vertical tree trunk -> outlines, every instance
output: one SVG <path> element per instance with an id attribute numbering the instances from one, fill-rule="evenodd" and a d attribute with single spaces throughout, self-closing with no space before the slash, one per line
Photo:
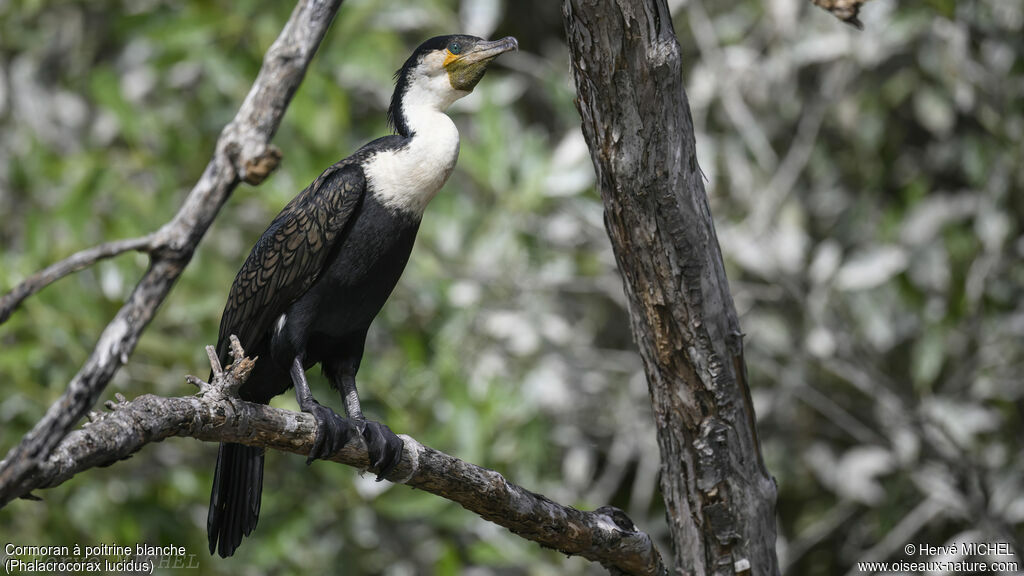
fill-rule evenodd
<path id="1" fill-rule="evenodd" d="M 605 221 L 628 297 L 633 333 L 646 369 L 663 463 L 661 481 L 675 553 L 676 574 L 778 574 L 775 550 L 775 484 L 762 462 L 746 378 L 742 338 L 696 157 L 692 121 L 682 82 L 680 51 L 665 0 L 564 0 L 563 11 L 584 135 L 589 145 L 605 207 Z"/>

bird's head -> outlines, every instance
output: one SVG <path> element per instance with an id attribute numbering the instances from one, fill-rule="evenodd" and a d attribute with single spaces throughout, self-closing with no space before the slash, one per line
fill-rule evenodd
<path id="1" fill-rule="evenodd" d="M 443 112 L 455 101 L 469 94 L 484 75 L 489 64 L 500 54 L 518 49 L 516 38 L 508 37 L 495 41 L 488 41 L 471 35 L 447 35 L 431 38 L 419 46 L 396 74 L 396 86 L 389 111 L 389 121 L 398 132 L 405 134 L 404 108 L 410 106 L 422 106 Z"/>

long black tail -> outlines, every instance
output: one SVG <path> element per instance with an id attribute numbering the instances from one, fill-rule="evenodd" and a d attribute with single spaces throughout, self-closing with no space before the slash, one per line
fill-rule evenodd
<path id="1" fill-rule="evenodd" d="M 240 544 L 243 535 L 248 536 L 256 526 L 260 509 L 264 458 L 264 449 L 231 443 L 222 443 L 219 448 L 208 516 L 208 538 L 211 555 L 216 550 L 222 558 L 230 557 Z"/>

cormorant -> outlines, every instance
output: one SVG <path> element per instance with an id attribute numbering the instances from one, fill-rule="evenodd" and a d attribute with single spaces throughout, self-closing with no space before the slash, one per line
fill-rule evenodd
<path id="1" fill-rule="evenodd" d="M 444 111 L 455 101 L 471 93 L 494 57 L 518 47 L 514 37 L 491 42 L 467 34 L 433 37 L 419 46 L 396 74 L 396 86 L 387 114 L 395 134 L 376 139 L 327 169 L 285 207 L 258 240 L 232 284 L 220 325 L 217 352 L 225 366 L 229 360 L 229 337 L 236 334 L 250 356 L 260 358 L 239 393 L 243 400 L 265 403 L 294 385 L 301 411 L 312 414 L 317 422 L 316 440 L 307 462 L 331 455 L 359 432 L 367 442 L 372 467 L 381 478 L 400 461 L 403 443 L 387 426 L 363 418 L 355 382 L 368 328 L 397 283 L 410 255 L 423 211 L 451 174 L 459 152 L 459 131 Z M 264 451 L 260 448 L 223 442 L 219 449 L 208 517 L 209 550 L 228 558 L 256 525 L 260 508 Z M 333 387 L 339 389 L 350 423 L 316 401 L 311 394 L 304 372 L 318 361 Z"/>

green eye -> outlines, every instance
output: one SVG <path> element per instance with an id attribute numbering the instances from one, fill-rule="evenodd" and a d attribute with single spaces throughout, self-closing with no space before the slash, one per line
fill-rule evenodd
<path id="1" fill-rule="evenodd" d="M 452 42 L 448 47 L 448 51 L 453 54 L 456 55 L 460 54 L 462 50 L 462 45 L 458 42 Z"/>

